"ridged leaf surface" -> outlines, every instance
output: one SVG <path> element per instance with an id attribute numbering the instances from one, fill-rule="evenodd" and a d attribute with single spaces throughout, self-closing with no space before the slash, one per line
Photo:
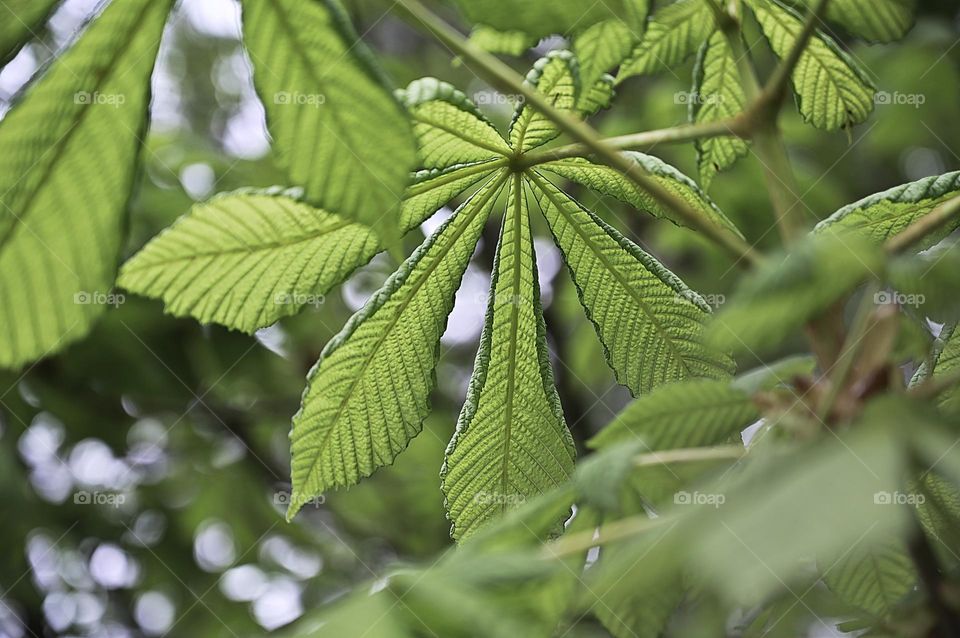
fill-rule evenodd
<path id="1" fill-rule="evenodd" d="M 707 3 L 703 0 L 682 0 L 666 6 L 656 12 L 648 25 L 644 36 L 634 49 L 630 57 L 623 65 L 618 75 L 618 82 L 634 75 L 642 75 L 665 69 L 681 63 L 696 51 L 715 29 L 715 18 Z"/>
<path id="2" fill-rule="evenodd" d="M 873 110 L 875 90 L 870 80 L 854 61 L 828 36 L 818 33 L 809 42 L 797 65 L 792 77 L 795 91 L 799 97 L 800 111 L 805 120 L 824 130 L 833 131 L 864 122 Z M 787 57 L 803 27 L 803 19 L 792 9 L 774 0 L 748 0 L 770 44 L 778 56 Z"/>
<path id="3" fill-rule="evenodd" d="M 77 41 L 30 86 L 0 124 L 0 350 L 0 366 L 15 367 L 59 349 L 87 332 L 95 318 L 115 299 L 109 296 L 115 276 L 127 204 L 133 187 L 141 141 L 145 137 L 152 68 L 171 1 L 135 0 L 111 4 Z"/>
<path id="4" fill-rule="evenodd" d="M 664 266 L 542 177 L 534 177 L 535 194 L 576 285 L 583 305 L 596 330 L 619 382 L 628 387 L 636 396 L 664 383 L 697 377 L 722 378 L 732 374 L 732 362 L 726 356 L 705 347 L 701 341 L 704 325 L 710 313 L 709 306 Z"/>
<path id="5" fill-rule="evenodd" d="M 440 340 L 457 290 L 504 178 L 496 177 L 469 200 L 405 262 L 327 346 L 309 376 L 300 411 L 295 415 L 291 434 L 293 494 L 288 514 L 292 518 L 306 499 L 333 488 L 348 487 L 394 459 L 418 432 L 429 408 L 428 399 L 434 384 L 434 373 Z"/>
<path id="6" fill-rule="evenodd" d="M 515 176 L 509 189 L 508 206 L 500 237 L 488 303 L 486 321 L 466 401 L 444 463 L 442 485 L 454 538 L 462 539 L 508 509 L 566 482 L 574 467 L 574 445 L 565 424 L 548 357 L 528 209 L 521 176 Z"/>
<path id="7" fill-rule="evenodd" d="M 306 201 L 345 216 L 386 229 L 385 235 L 393 234 L 388 230 L 416 159 L 415 143 L 407 117 L 371 63 L 367 51 L 357 37 L 337 0 L 242 0 L 244 42 L 253 63 L 255 85 L 264 104 L 275 149 L 294 186 L 304 187 Z"/>

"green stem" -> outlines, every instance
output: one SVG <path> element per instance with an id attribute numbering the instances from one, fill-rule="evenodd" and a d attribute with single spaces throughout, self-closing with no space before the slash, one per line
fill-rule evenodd
<path id="1" fill-rule="evenodd" d="M 734 460 L 742 458 L 747 453 L 743 446 L 732 445 L 714 447 L 677 449 L 659 452 L 654 452 L 640 455 L 634 458 L 634 467 L 643 467 L 664 465 L 676 463 L 686 463 L 719 460 Z"/>
<path id="2" fill-rule="evenodd" d="M 669 519 L 665 517 L 652 519 L 646 516 L 634 516 L 609 523 L 596 530 L 590 530 L 563 537 L 544 546 L 542 552 L 543 557 L 549 559 L 561 558 L 582 553 L 594 547 L 630 538 L 655 529 L 661 526 Z"/>
<path id="3" fill-rule="evenodd" d="M 836 365 L 829 375 L 830 381 L 828 392 L 818 410 L 818 416 L 822 422 L 826 422 L 841 393 L 847 384 L 848 378 L 859 353 L 864 339 L 870 327 L 870 319 L 875 306 L 874 296 L 880 289 L 880 283 L 874 280 L 866 288 L 855 316 L 853 323 L 838 359 Z"/>
<path id="4" fill-rule="evenodd" d="M 639 150 L 662 144 L 672 144 L 733 135 L 742 138 L 749 137 L 744 118 L 739 117 L 710 122 L 691 124 L 602 139 L 603 143 L 609 147 L 621 150 Z M 583 144 L 571 144 L 542 151 L 525 154 L 518 162 L 519 167 L 527 168 L 553 161 L 591 155 L 592 150 Z"/>
<path id="5" fill-rule="evenodd" d="M 582 144 L 603 163 L 621 172 L 666 207 L 670 209 L 689 226 L 701 232 L 736 258 L 745 260 L 752 264 L 759 264 L 763 259 L 746 241 L 702 215 L 683 199 L 659 183 L 638 165 L 616 149 L 605 144 L 593 128 L 570 114 L 559 111 L 539 92 L 527 84 L 508 66 L 492 55 L 472 45 L 458 32 L 428 9 L 418 0 L 396 0 L 395 7 L 420 24 L 457 55 L 477 74 L 501 89 L 523 96 L 527 105 L 535 109 L 551 121 L 563 132 Z"/>

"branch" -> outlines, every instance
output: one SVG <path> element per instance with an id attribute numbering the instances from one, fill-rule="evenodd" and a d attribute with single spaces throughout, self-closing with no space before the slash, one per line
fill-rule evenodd
<path id="1" fill-rule="evenodd" d="M 639 150 L 662 144 L 684 143 L 697 140 L 728 136 L 734 136 L 744 139 L 750 138 L 744 115 L 736 117 L 717 121 L 692 124 L 685 124 L 669 128 L 648 131 L 640 133 L 608 138 L 601 141 L 609 147 L 621 150 Z M 527 168 L 552 161 L 577 157 L 591 156 L 592 150 L 583 144 L 573 144 L 523 155 L 518 163 L 520 167 Z"/>
<path id="2" fill-rule="evenodd" d="M 503 90 L 523 96 L 527 104 L 549 119 L 562 131 L 581 143 L 603 163 L 621 172 L 663 205 L 669 208 L 689 226 L 701 232 L 736 258 L 758 265 L 762 258 L 746 241 L 704 217 L 683 199 L 663 186 L 627 157 L 603 142 L 594 129 L 576 117 L 556 109 L 541 93 L 530 86 L 508 66 L 491 54 L 481 50 L 470 43 L 458 32 L 428 9 L 418 0 L 396 0 L 394 6 L 419 23 L 457 55 L 480 76 Z"/>
<path id="3" fill-rule="evenodd" d="M 578 554 L 586 551 L 594 547 L 633 537 L 659 527 L 670 519 L 663 517 L 652 519 L 644 515 L 626 518 L 607 524 L 595 530 L 590 530 L 562 537 L 545 545 L 542 550 L 542 556 L 547 559 L 556 559 Z"/>
<path id="4" fill-rule="evenodd" d="M 901 254 L 930 234 L 939 229 L 960 214 L 960 195 L 945 202 L 926 215 L 916 220 L 899 233 L 886 241 L 885 248 L 889 254 Z"/>
<path id="5" fill-rule="evenodd" d="M 688 448 L 642 454 L 636 457 L 633 463 L 634 467 L 645 467 L 663 465 L 675 463 L 701 462 L 715 460 L 736 460 L 741 458 L 746 454 L 746 450 L 743 446 L 732 445 L 704 448 Z"/>

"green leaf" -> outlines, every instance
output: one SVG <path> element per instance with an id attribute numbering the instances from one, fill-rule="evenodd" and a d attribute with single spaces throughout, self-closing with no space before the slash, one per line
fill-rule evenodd
<path id="1" fill-rule="evenodd" d="M 852 59 L 830 37 L 818 32 L 809 42 L 793 73 L 794 88 L 799 98 L 800 111 L 806 121 L 823 130 L 832 131 L 858 124 L 866 120 L 874 107 L 875 88 L 867 76 Z M 803 26 L 803 20 L 794 10 L 774 0 L 748 0 L 767 38 L 776 54 L 781 57 L 788 56 Z"/>
<path id="2" fill-rule="evenodd" d="M 577 60 L 570 51 L 552 51 L 545 57 L 540 59 L 526 77 L 525 84 L 541 92 L 558 111 L 573 111 L 576 107 L 581 85 Z M 522 102 L 518 107 L 510 127 L 509 137 L 513 150 L 527 152 L 559 136 L 560 132 L 554 123 L 535 109 Z"/>
<path id="3" fill-rule="evenodd" d="M 753 354 L 781 346 L 785 340 L 870 276 L 878 277 L 883 268 L 883 256 L 879 248 L 863 239 L 853 236 L 842 237 L 829 233 L 807 238 L 790 253 L 744 278 L 732 297 L 714 317 L 708 336 L 713 346 L 737 352 Z"/>
<path id="4" fill-rule="evenodd" d="M 588 443 L 594 448 L 604 448 L 629 440 L 643 441 L 645 452 L 716 445 L 727 441 L 760 418 L 760 413 L 747 393 L 732 386 L 727 381 L 688 381 L 659 387 L 650 394 L 636 399 Z"/>
<path id="5" fill-rule="evenodd" d="M 570 158 L 541 164 L 538 169 L 548 171 L 612 197 L 659 218 L 667 219 L 678 225 L 685 225 L 681 219 L 617 170 L 603 165 L 595 164 L 585 158 Z M 640 166 L 661 185 L 683 199 L 695 209 L 718 225 L 741 237 L 740 231 L 694 181 L 672 166 L 655 157 L 637 152 L 623 153 Z"/>
<path id="6" fill-rule="evenodd" d="M 190 316 L 204 323 L 215 323 L 250 333 L 300 311 L 304 306 L 322 304 L 327 293 L 384 248 L 377 234 L 370 227 L 304 204 L 294 193 L 275 190 L 244 190 L 216 197 L 197 206 L 149 243 L 122 268 L 118 284 L 129 291 L 164 300 L 167 312 L 176 316 Z M 400 216 L 404 232 L 416 227 L 451 198 L 481 180 L 494 169 L 479 164 L 446 171 L 423 171 L 409 190 Z"/>
<path id="7" fill-rule="evenodd" d="M 593 87 L 604 78 L 605 74 L 621 64 L 629 55 L 636 40 L 639 36 L 630 26 L 619 20 L 607 20 L 596 24 L 585 30 L 573 40 L 572 49 L 579 63 L 581 84 L 585 87 Z M 589 91 L 584 91 L 579 100 L 578 106 L 583 110 L 589 97 Z M 595 110 L 587 107 L 588 111 Z"/>
<path id="8" fill-rule="evenodd" d="M 911 517 L 908 508 L 884 503 L 882 496 L 898 491 L 906 464 L 905 441 L 896 434 L 907 420 L 918 428 L 926 426 L 913 405 L 895 398 L 870 407 L 855 430 L 822 440 L 818 444 L 772 454 L 739 464 L 742 472 L 728 483 L 700 486 L 700 493 L 724 497 L 717 507 L 702 507 L 696 516 L 684 523 L 691 552 L 688 563 L 697 567 L 716 592 L 732 603 L 743 603 L 767 597 L 769 592 L 796 585 L 809 577 L 808 559 L 815 558 L 828 567 L 854 547 L 871 548 L 906 530 Z"/>
<path id="9" fill-rule="evenodd" d="M 669 545 L 669 528 L 660 528 L 649 532 L 633 542 L 616 544 L 604 547 L 597 564 L 586 573 L 587 584 L 584 588 L 585 605 L 615 638 L 657 638 L 663 635 L 665 628 L 684 597 L 684 590 L 680 576 L 676 573 L 664 573 L 660 557 Z"/>
<path id="10" fill-rule="evenodd" d="M 41 29 L 58 4 L 58 0 L 5 0 L 0 6 L 0 65 L 5 64 L 15 56 L 25 43 L 37 36 L 37 31 Z"/>
<path id="11" fill-rule="evenodd" d="M 691 55 L 709 38 L 716 28 L 715 17 L 705 0 L 681 0 L 658 10 L 648 25 L 645 35 L 635 48 L 631 56 L 620 69 L 617 80 L 621 82 L 631 76 L 648 74 L 680 64 Z"/>
<path id="12" fill-rule="evenodd" d="M 888 294 L 886 300 L 915 310 L 925 317 L 941 323 L 953 323 L 960 320 L 960 300 L 956 294 L 960 289 L 960 247 L 951 242 L 944 245 L 939 245 L 919 255 L 905 255 L 893 259 L 888 267 L 889 280 L 896 290 L 896 295 Z"/>
<path id="13" fill-rule="evenodd" d="M 614 19 L 622 20 L 635 29 L 641 28 L 649 0 L 606 0 L 598 3 L 586 4 L 579 0 L 554 0 L 550 2 L 516 2 L 512 0 L 455 0 L 471 22 L 483 24 L 504 31 L 522 31 L 537 38 L 553 34 L 569 34 L 581 31 L 598 22 Z"/>
<path id="14" fill-rule="evenodd" d="M 740 83 L 740 77 L 736 61 L 724 34 L 718 30 L 701 49 L 694 74 L 695 80 L 690 103 L 691 122 L 704 123 L 728 119 L 736 116 L 744 110 L 746 98 Z M 734 136 L 698 140 L 696 144 L 700 177 L 704 188 L 708 188 L 714 176 L 721 171 L 730 167 L 740 158 L 748 155 L 749 149 L 746 141 Z"/>
<path id="15" fill-rule="evenodd" d="M 427 168 L 446 168 L 454 165 L 485 161 L 491 159 L 510 155 L 510 148 L 496 128 L 485 118 L 467 96 L 451 85 L 433 78 L 423 78 L 410 84 L 407 89 L 398 92 L 399 100 L 406 105 L 414 121 L 414 131 L 418 140 L 422 165 Z"/>
<path id="16" fill-rule="evenodd" d="M 254 81 L 266 109 L 269 129 L 281 162 L 293 184 L 304 188 L 306 201 L 342 215 L 386 230 L 383 234 L 389 237 L 396 209 L 416 159 L 415 143 L 404 111 L 389 92 L 337 0 L 242 0 L 244 41 L 254 66 Z"/>
<path id="17" fill-rule="evenodd" d="M 517 174 L 510 185 L 508 206 L 500 236 L 485 323 L 468 394 L 440 475 L 454 539 L 466 538 L 491 519 L 501 515 L 508 509 L 566 482 L 574 467 L 574 445 L 565 424 L 550 365 L 540 299 L 529 214 L 522 178 Z"/>
<path id="18" fill-rule="evenodd" d="M 491 53 L 509 55 L 518 57 L 537 44 L 539 37 L 531 36 L 523 31 L 513 30 L 506 30 L 502 31 L 486 25 L 476 25 L 469 37 L 470 43 L 483 50 Z"/>
<path id="19" fill-rule="evenodd" d="M 862 609 L 879 618 L 892 617 L 897 606 L 913 588 L 918 578 L 912 560 L 901 542 L 891 538 L 889 542 L 868 546 L 856 545 L 838 561 L 832 565 L 821 564 L 824 574 L 824 581 L 831 590 L 846 602 Z"/>
<path id="20" fill-rule="evenodd" d="M 932 377 L 935 381 L 956 374 L 960 367 L 960 332 L 956 332 L 958 327 L 954 324 L 944 327 L 936 341 L 930 361 L 922 364 L 918 369 L 911 381 L 910 386 L 916 386 Z M 940 395 L 939 402 L 941 409 L 951 415 L 960 415 L 960 386 L 948 390 Z"/>
<path id="21" fill-rule="evenodd" d="M 535 194 L 577 287 L 580 299 L 603 344 L 607 358 L 619 381 L 635 394 L 642 394 L 663 383 L 696 377 L 723 378 L 732 374 L 732 362 L 724 355 L 705 348 L 699 340 L 710 309 L 706 303 L 660 263 L 539 175 L 534 175 Z"/>
<path id="22" fill-rule="evenodd" d="M 877 243 L 882 243 L 906 229 L 910 224 L 931 212 L 939 205 L 960 194 L 960 171 L 937 176 L 931 176 L 872 195 L 842 208 L 817 225 L 814 232 L 822 232 L 828 229 L 837 232 L 854 232 L 868 237 Z M 960 226 L 960 220 L 954 220 L 951 224 L 930 236 L 924 246 L 928 247 Z"/>
<path id="23" fill-rule="evenodd" d="M 0 366 L 13 367 L 49 354 L 84 335 L 109 302 L 119 299 L 110 296 L 122 240 L 127 205 L 135 180 L 139 152 L 146 128 L 153 65 L 171 1 L 138 0 L 110 5 L 87 29 L 80 38 L 30 86 L 0 124 L 0 351 Z"/>
<path id="24" fill-rule="evenodd" d="M 760 392 L 772 390 L 780 386 L 788 385 L 797 377 L 808 377 L 814 374 L 816 367 L 816 359 L 809 355 L 797 355 L 782 359 L 769 365 L 765 364 L 755 369 L 739 375 L 733 382 L 733 387 L 752 395 Z"/>
<path id="25" fill-rule="evenodd" d="M 889 42 L 900 39 L 913 27 L 917 0 L 831 0 L 827 6 L 827 18 L 843 26 L 850 32 L 871 42 Z M 814 5 L 813 0 L 804 0 L 807 5 Z"/>
<path id="26" fill-rule="evenodd" d="M 293 494 L 287 517 L 293 517 L 305 500 L 332 488 L 351 486 L 383 465 L 390 464 L 420 430 L 432 388 L 440 341 L 459 283 L 473 253 L 483 227 L 506 177 L 500 174 L 475 194 L 391 276 L 385 284 L 328 344 L 310 374 L 300 410 L 294 418 L 291 436 Z"/>
<path id="27" fill-rule="evenodd" d="M 366 226 L 312 207 L 282 193 L 266 191 L 240 191 L 194 206 L 192 210 L 151 242 L 122 268 L 118 284 L 130 291 L 164 300 L 170 313 L 176 316 L 191 316 L 204 323 L 216 323 L 251 333 L 299 310 L 306 305 L 323 303 L 323 295 L 380 251 L 380 244 L 375 233 Z"/>

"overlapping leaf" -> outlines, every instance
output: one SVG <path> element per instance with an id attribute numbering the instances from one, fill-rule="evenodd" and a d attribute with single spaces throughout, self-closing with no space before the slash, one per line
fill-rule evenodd
<path id="1" fill-rule="evenodd" d="M 714 318 L 709 330 L 710 341 L 717 347 L 754 354 L 781 344 L 805 324 L 868 278 L 878 276 L 883 271 L 884 259 L 878 248 L 862 238 L 854 236 L 840 237 L 831 233 L 825 233 L 808 239 L 796 247 L 794 251 L 745 278 L 733 296 Z"/>
<path id="2" fill-rule="evenodd" d="M 538 61 L 527 76 L 525 83 L 543 93 L 557 111 L 573 111 L 576 107 L 581 86 L 577 61 L 569 51 L 555 51 Z M 528 104 L 520 104 L 510 127 L 509 137 L 512 149 L 525 152 L 542 145 L 558 136 L 561 132 L 549 119 Z"/>
<path id="3" fill-rule="evenodd" d="M 538 37 L 554 34 L 568 34 L 583 30 L 597 22 L 614 19 L 621 20 L 636 29 L 640 28 L 646 13 L 649 0 L 606 0 L 600 3 L 584 3 L 579 0 L 557 0 L 550 2 L 514 2 L 510 0 L 455 0 L 471 22 L 488 25 L 503 31 L 519 30 Z"/>
<path id="4" fill-rule="evenodd" d="M 795 90 L 799 98 L 801 113 L 806 120 L 819 128 L 830 131 L 846 128 L 865 121 L 873 109 L 875 90 L 870 80 L 854 61 L 827 35 L 818 34 L 809 41 L 792 75 Z M 796 12 L 775 0 L 748 0 L 774 51 L 781 57 L 788 57 L 803 27 L 803 21 Z"/>
<path id="5" fill-rule="evenodd" d="M 662 386 L 633 402 L 596 436 L 590 441 L 591 447 L 604 448 L 626 440 L 636 439 L 642 441 L 645 450 L 654 451 L 714 445 L 726 441 L 760 418 L 759 411 L 748 394 L 724 381 L 692 381 Z"/>
<path id="6" fill-rule="evenodd" d="M 126 207 L 133 186 L 141 140 L 145 135 L 153 63 L 172 1 L 136 0 L 111 4 L 70 49 L 29 88 L 0 124 L 0 281 L 0 366 L 14 367 L 52 352 L 86 333 L 97 316 L 116 298 L 110 295 L 120 249 Z"/>
<path id="7" fill-rule="evenodd" d="M 549 171 L 612 197 L 657 217 L 668 219 L 679 225 L 685 225 L 685 222 L 648 193 L 618 171 L 607 166 L 596 164 L 585 158 L 571 158 L 548 162 L 538 166 L 539 170 Z M 637 152 L 623 153 L 644 169 L 655 181 L 688 203 L 693 208 L 718 225 L 741 237 L 740 231 L 695 182 L 675 168 L 656 157 Z"/>
<path id="8" fill-rule="evenodd" d="M 410 84 L 406 90 L 398 92 L 401 101 L 407 106 L 414 122 L 414 130 L 418 140 L 421 162 L 425 168 L 445 168 L 456 165 L 482 161 L 510 155 L 510 148 L 500 134 L 463 93 L 451 85 L 432 78 L 423 78 Z"/>
<path id="9" fill-rule="evenodd" d="M 934 210 L 939 204 L 960 195 L 960 172 L 953 172 L 942 175 L 928 177 L 872 195 L 842 208 L 816 226 L 816 232 L 822 232 L 828 229 L 835 232 L 852 232 L 865 236 L 879 244 L 903 231 L 912 223 Z M 954 221 L 927 238 L 925 246 L 929 246 L 956 228 L 960 221 Z"/>
<path id="10" fill-rule="evenodd" d="M 705 347 L 700 340 L 710 309 L 702 299 L 657 261 L 542 177 L 532 176 L 535 194 L 577 287 L 582 302 L 605 348 L 608 360 L 619 381 L 636 394 L 642 394 L 663 383 L 697 377 L 721 378 L 731 373 L 732 364 L 725 355 Z"/>
<path id="11" fill-rule="evenodd" d="M 4 64 L 14 56 L 24 43 L 37 36 L 38 31 L 57 5 L 58 0 L 7 0 L 0 5 L 0 65 Z"/>
<path id="12" fill-rule="evenodd" d="M 917 0 L 831 0 L 827 6 L 827 18 L 841 25 L 854 34 L 874 42 L 889 42 L 902 38 L 913 26 Z M 813 0 L 804 0 L 807 5 L 814 5 Z"/>
<path id="13" fill-rule="evenodd" d="M 624 63 L 618 75 L 618 82 L 635 75 L 647 74 L 673 66 L 682 62 L 696 51 L 715 29 L 715 18 L 708 4 L 702 0 L 681 0 L 659 10 L 650 22 L 643 38 L 635 48 L 630 58 Z"/>
<path id="14" fill-rule="evenodd" d="M 745 95 L 741 85 L 737 62 L 723 33 L 717 30 L 701 49 L 694 75 L 695 81 L 691 97 L 691 121 L 698 123 L 717 121 L 732 118 L 743 111 L 746 101 Z M 746 141 L 734 136 L 698 140 L 696 144 L 700 177 L 704 188 L 708 188 L 714 176 L 719 172 L 731 166 L 741 157 L 749 153 Z"/>
<path id="15" fill-rule="evenodd" d="M 565 482 L 573 470 L 574 444 L 565 424 L 547 353 L 529 214 L 521 176 L 513 177 L 498 248 L 485 325 L 467 398 L 459 420 L 456 432 L 448 450 L 442 474 L 444 492 L 454 538 L 464 538 L 505 510 Z"/>
<path id="16" fill-rule="evenodd" d="M 389 229 L 417 155 L 410 125 L 401 107 L 387 90 L 337 0 L 242 0 L 244 42 L 254 65 L 254 81 L 267 112 L 268 124 L 279 157 L 293 184 L 304 188 L 306 201 L 385 230 L 384 235 L 394 234 Z"/>
<path id="17" fill-rule="evenodd" d="M 294 515 L 306 499 L 330 489 L 352 485 L 378 468 L 391 462 L 420 430 L 434 383 L 434 372 L 440 340 L 461 279 L 504 180 L 503 176 L 494 178 L 475 194 L 390 277 L 382 289 L 350 320 L 341 333 L 328 344 L 309 377 L 299 413 L 295 417 L 291 435 L 293 495 L 288 515 Z"/>

